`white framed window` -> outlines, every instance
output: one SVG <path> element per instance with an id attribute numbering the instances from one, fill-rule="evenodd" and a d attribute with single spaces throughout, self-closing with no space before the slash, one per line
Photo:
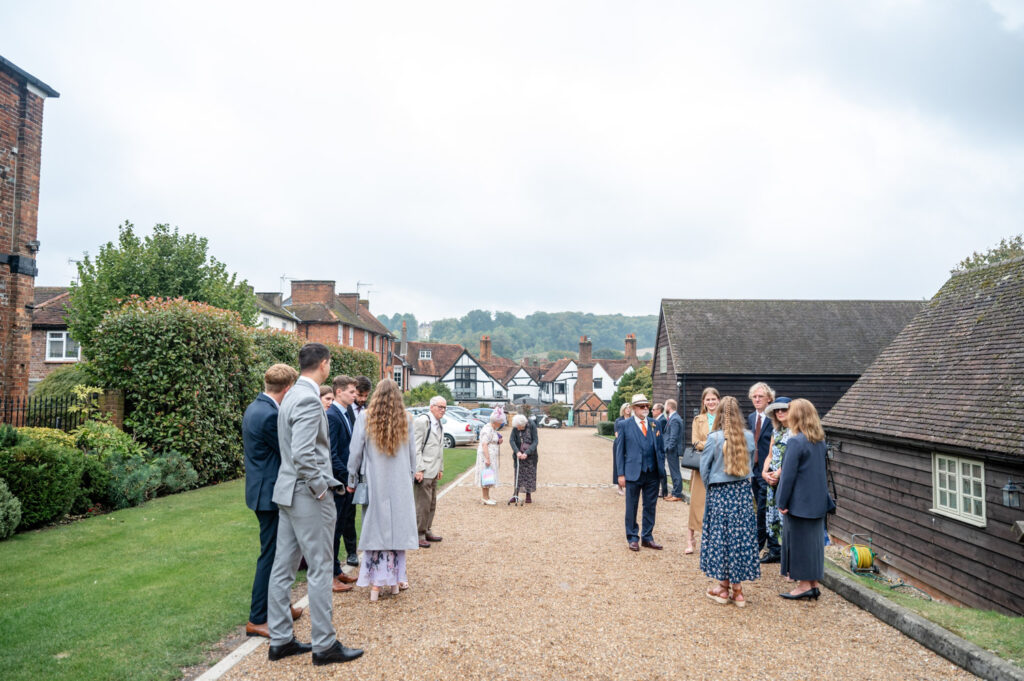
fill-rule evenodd
<path id="1" fill-rule="evenodd" d="M 369 333 L 365 331 L 363 332 L 364 340 L 364 350 L 368 350 L 369 348 Z"/>
<path id="2" fill-rule="evenodd" d="M 431 360 L 431 350 L 428 349 L 426 350 L 421 349 L 419 352 L 419 360 Z"/>
<path id="3" fill-rule="evenodd" d="M 80 360 L 80 345 L 69 337 L 69 333 L 65 331 L 47 331 L 46 357 L 46 361 L 53 362 L 76 362 Z"/>
<path id="4" fill-rule="evenodd" d="M 397 383 L 399 388 L 403 388 L 402 381 L 402 366 L 397 366 L 393 368 L 393 380 Z"/>
<path id="5" fill-rule="evenodd" d="M 978 526 L 986 526 L 986 515 L 984 464 L 975 460 L 935 453 L 933 459 L 933 512 L 948 516 Z"/>
<path id="6" fill-rule="evenodd" d="M 350 326 L 348 328 L 348 345 L 354 348 L 354 328 Z"/>
<path id="7" fill-rule="evenodd" d="M 599 377 L 593 379 L 593 385 L 594 389 L 602 389 L 603 385 L 603 378 Z"/>
<path id="8" fill-rule="evenodd" d="M 374 339 L 374 351 L 379 352 L 380 352 L 381 348 L 381 337 L 379 336 L 375 336 Z"/>
<path id="9" fill-rule="evenodd" d="M 667 346 L 662 346 L 659 350 L 659 373 L 667 373 Z"/>

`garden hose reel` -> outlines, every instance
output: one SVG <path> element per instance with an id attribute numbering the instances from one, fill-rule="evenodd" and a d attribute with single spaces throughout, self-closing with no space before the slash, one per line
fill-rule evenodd
<path id="1" fill-rule="evenodd" d="M 875 563 L 876 553 L 871 549 L 872 541 L 871 536 L 854 534 L 851 536 L 850 553 L 850 567 L 851 571 L 858 574 L 867 573 L 877 573 L 878 569 Z M 867 539 L 867 544 L 856 544 L 854 539 L 858 536 L 865 536 Z"/>

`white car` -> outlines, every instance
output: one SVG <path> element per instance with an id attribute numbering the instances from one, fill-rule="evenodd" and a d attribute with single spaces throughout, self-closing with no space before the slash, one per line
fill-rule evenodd
<path id="1" fill-rule="evenodd" d="M 441 418 L 444 448 L 452 448 L 464 444 L 471 444 L 477 441 L 477 434 L 474 425 L 462 419 L 458 415 L 446 415 Z M 429 412 L 429 407 L 411 407 L 406 410 L 415 417 Z"/>

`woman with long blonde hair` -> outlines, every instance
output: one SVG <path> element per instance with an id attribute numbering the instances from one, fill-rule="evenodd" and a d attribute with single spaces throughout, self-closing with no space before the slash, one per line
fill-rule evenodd
<path id="1" fill-rule="evenodd" d="M 712 432 L 708 435 L 701 459 L 700 474 L 707 487 L 700 556 L 700 569 L 709 576 L 720 581 L 706 592 L 707 597 L 720 604 L 732 603 L 741 608 L 747 605 L 740 583 L 761 577 L 757 546 L 757 522 L 750 479 L 756 455 L 753 434 L 744 428 L 744 421 L 737 400 L 727 395 L 719 403 Z"/>
<path id="2" fill-rule="evenodd" d="M 691 426 L 691 440 L 693 448 L 698 452 L 703 452 L 710 432 L 714 425 L 715 417 L 720 399 L 720 393 L 716 388 L 709 386 L 702 391 L 700 412 L 693 420 Z M 693 554 L 695 543 L 695 533 L 699 531 L 703 524 L 706 491 L 705 486 L 698 470 L 692 470 L 690 481 L 690 503 L 688 521 L 688 543 L 684 553 Z"/>
<path id="3" fill-rule="evenodd" d="M 389 587 L 393 595 L 408 587 L 405 552 L 419 547 L 413 491 L 416 457 L 412 417 L 405 411 L 400 388 L 392 379 L 385 379 L 379 383 L 366 410 L 358 416 L 351 440 L 348 464 L 349 481 L 348 490 L 353 493 L 358 482 L 361 466 L 364 472 L 368 495 L 358 547 L 362 554 L 357 586 L 370 587 L 370 601 L 377 601 L 381 587 Z"/>
<path id="4" fill-rule="evenodd" d="M 783 518 L 783 535 L 781 569 L 783 574 L 798 582 L 792 591 L 779 595 L 786 599 L 816 599 L 820 596 L 819 581 L 823 578 L 824 560 L 825 515 L 836 507 L 827 486 L 825 437 L 815 406 L 806 399 L 796 399 L 789 404 L 788 423 L 791 435 L 787 443 L 775 498 L 778 509 Z"/>

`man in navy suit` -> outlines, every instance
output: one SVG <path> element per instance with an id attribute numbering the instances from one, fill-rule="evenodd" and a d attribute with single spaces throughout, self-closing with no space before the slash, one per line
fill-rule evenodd
<path id="1" fill-rule="evenodd" d="M 251 597 L 250 615 L 246 627 L 246 635 L 270 637 L 267 623 L 269 579 L 275 556 L 279 514 L 277 505 L 271 500 L 281 461 L 277 425 L 279 404 L 298 377 L 296 370 L 285 364 L 275 364 L 265 371 L 264 390 L 247 408 L 242 419 L 242 429 L 244 453 L 246 506 L 255 512 L 259 523 L 261 549 L 257 562 Z M 293 619 L 302 615 L 302 609 L 292 606 Z"/>
<path id="2" fill-rule="evenodd" d="M 756 445 L 757 457 L 756 467 L 751 478 L 752 489 L 757 506 L 757 530 L 759 550 L 766 549 L 761 563 L 776 563 L 780 561 L 781 547 L 766 527 L 766 496 L 768 484 L 761 475 L 766 461 L 770 456 L 773 425 L 764 409 L 775 399 L 775 392 L 764 381 L 753 385 L 747 393 L 756 410 L 748 416 L 748 428 L 754 435 Z"/>
<path id="3" fill-rule="evenodd" d="M 677 412 L 677 401 L 669 398 L 665 403 L 665 412 L 668 421 L 663 425 L 664 445 L 667 470 L 672 479 L 672 492 L 664 501 L 671 502 L 677 502 L 682 500 L 682 480 L 680 466 L 680 460 L 683 450 L 685 427 L 681 417 Z"/>
<path id="4" fill-rule="evenodd" d="M 334 402 L 327 410 L 333 475 L 340 480 L 347 479 L 348 471 L 349 447 L 356 417 L 352 407 L 357 395 L 356 380 L 348 376 L 340 375 L 333 380 Z M 355 523 L 356 508 L 348 494 L 338 493 L 334 498 L 336 506 L 337 516 L 334 532 L 334 572 L 335 582 L 332 588 L 334 592 L 350 591 L 356 579 L 343 573 L 340 550 L 342 538 L 344 541 L 346 564 L 358 566 L 358 559 L 356 554 L 357 542 Z"/>
<path id="5" fill-rule="evenodd" d="M 623 423 L 614 444 L 615 462 L 619 488 L 624 488 L 626 497 L 625 524 L 627 542 L 630 550 L 639 551 L 640 545 L 657 550 L 664 548 L 653 540 L 653 531 L 660 480 L 665 479 L 664 454 L 660 429 L 656 422 L 648 417 L 649 402 L 643 394 L 635 394 L 631 400 L 632 417 Z M 642 533 L 639 537 L 636 516 L 637 508 L 641 495 L 643 499 Z"/>

